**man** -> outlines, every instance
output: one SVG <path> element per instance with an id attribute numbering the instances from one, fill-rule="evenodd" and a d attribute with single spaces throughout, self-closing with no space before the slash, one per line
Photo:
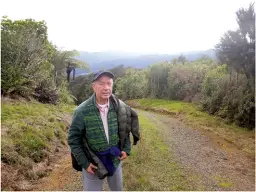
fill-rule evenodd
<path id="1" fill-rule="evenodd" d="M 90 191 L 102 191 L 103 180 L 97 177 L 98 169 L 97 165 L 92 159 L 88 150 L 91 150 L 100 160 L 108 172 L 107 179 L 110 189 L 114 191 L 123 191 L 122 171 L 121 162 L 129 156 L 131 148 L 129 133 L 125 129 L 130 126 L 132 131 L 136 128 L 134 139 L 135 144 L 139 140 L 138 127 L 138 122 L 132 122 L 130 118 L 123 118 L 124 113 L 128 106 L 124 104 L 121 100 L 116 99 L 112 93 L 114 75 L 110 72 L 104 71 L 95 74 L 92 82 L 92 86 L 94 93 L 89 99 L 80 104 L 74 113 L 72 122 L 69 130 L 68 141 L 71 151 L 78 163 L 82 168 L 83 182 L 83 190 Z M 85 148 L 84 141 L 89 148 Z M 125 119 L 125 123 L 121 121 Z"/>

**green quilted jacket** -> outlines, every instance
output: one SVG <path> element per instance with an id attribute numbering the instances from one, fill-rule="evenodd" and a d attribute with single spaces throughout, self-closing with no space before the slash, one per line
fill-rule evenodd
<path id="1" fill-rule="evenodd" d="M 96 105 L 96 98 L 94 93 L 90 98 L 78 106 L 73 115 L 72 123 L 71 124 L 68 135 L 68 141 L 71 151 L 76 159 L 79 165 L 85 169 L 89 166 L 90 160 L 88 156 L 88 151 L 85 151 L 85 148 L 83 142 L 85 139 L 87 141 L 88 145 L 92 152 L 99 152 L 104 151 L 109 148 L 113 146 L 119 146 L 120 150 L 125 151 L 129 155 L 131 150 L 130 137 L 130 132 L 133 128 L 134 144 L 139 140 L 138 118 L 136 113 L 134 116 L 134 110 L 131 109 L 120 100 L 116 99 L 113 94 L 110 98 L 110 105 L 108 113 L 109 144 L 107 141 L 102 121 L 100 115 L 100 113 Z M 113 161 L 115 166 L 118 166 L 119 161 L 116 157 Z M 134 121 L 132 122 L 132 111 L 133 111 Z M 134 125 L 132 129 L 132 125 Z"/>

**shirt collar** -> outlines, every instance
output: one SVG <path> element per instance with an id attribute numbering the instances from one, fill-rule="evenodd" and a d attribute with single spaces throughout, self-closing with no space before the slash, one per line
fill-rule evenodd
<path id="1" fill-rule="evenodd" d="M 108 108 L 109 110 L 109 98 L 108 101 L 106 104 L 102 105 L 101 105 L 96 102 L 96 104 L 99 109 L 104 108 Z"/>

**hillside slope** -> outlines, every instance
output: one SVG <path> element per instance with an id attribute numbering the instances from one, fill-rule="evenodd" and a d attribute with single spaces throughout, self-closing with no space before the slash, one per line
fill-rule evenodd
<path id="1" fill-rule="evenodd" d="M 60 152 L 67 148 L 66 136 L 68 125 L 71 119 L 72 112 L 75 106 L 67 105 L 56 105 L 43 104 L 36 102 L 29 102 L 22 100 L 13 100 L 6 98 L 2 98 L 1 141 L 1 186 L 2 190 L 29 190 L 30 188 L 31 181 L 36 180 L 47 175 L 52 168 L 51 164 Z"/>

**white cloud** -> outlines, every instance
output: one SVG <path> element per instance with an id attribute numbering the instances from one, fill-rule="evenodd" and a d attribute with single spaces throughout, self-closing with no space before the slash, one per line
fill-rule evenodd
<path id="1" fill-rule="evenodd" d="M 47 22 L 49 39 L 59 47 L 65 47 L 69 49 L 74 49 L 88 51 L 114 50 L 138 52 L 174 52 L 200 50 L 211 48 L 217 43 L 225 31 L 237 28 L 235 11 L 241 7 L 247 7 L 251 1 L 247 0 L 213 0 L 209 1 L 201 0 L 156 0 L 152 1 L 134 0 L 125 1 L 115 0 L 93 0 L 89 1 L 81 0 L 58 1 L 14 0 L 5 0 L 1 2 L 1 15 L 7 15 L 12 19 L 16 19 L 33 18 L 37 20 L 44 20 Z"/>

